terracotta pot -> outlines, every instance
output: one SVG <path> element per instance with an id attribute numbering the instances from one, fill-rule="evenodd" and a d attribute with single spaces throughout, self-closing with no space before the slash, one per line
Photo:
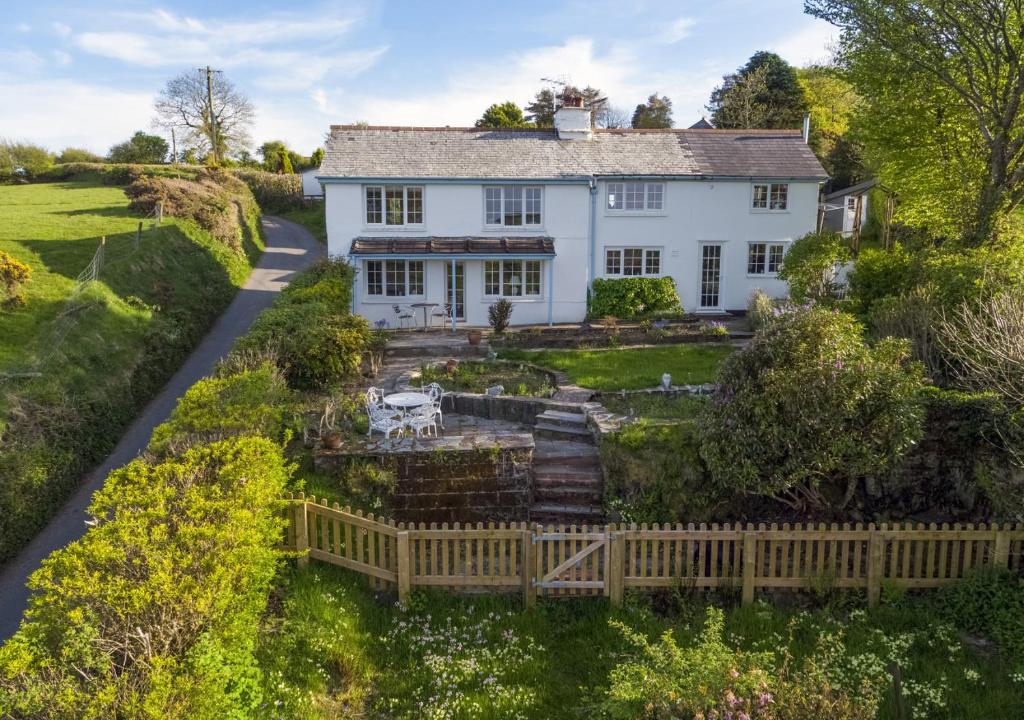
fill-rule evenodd
<path id="1" fill-rule="evenodd" d="M 482 339 L 482 332 L 479 330 L 470 330 L 467 334 L 467 338 L 470 345 L 479 345 Z"/>
<path id="2" fill-rule="evenodd" d="M 322 439 L 323 444 L 327 449 L 337 450 L 343 445 L 343 438 L 342 433 L 332 432 L 325 435 Z"/>

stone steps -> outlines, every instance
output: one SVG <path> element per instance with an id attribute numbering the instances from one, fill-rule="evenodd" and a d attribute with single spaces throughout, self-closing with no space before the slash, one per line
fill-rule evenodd
<path id="1" fill-rule="evenodd" d="M 603 509 L 599 506 L 560 504 L 556 503 L 535 503 L 531 509 L 530 518 L 531 523 L 548 524 L 600 524 L 604 522 Z"/>
<path id="2" fill-rule="evenodd" d="M 560 440 L 578 443 L 594 443 L 591 431 L 585 428 L 574 428 L 541 422 L 534 426 L 534 435 L 541 438 L 555 440 Z"/>

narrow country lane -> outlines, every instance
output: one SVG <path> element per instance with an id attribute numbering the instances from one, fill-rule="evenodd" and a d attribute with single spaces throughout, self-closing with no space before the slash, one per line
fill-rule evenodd
<path id="1" fill-rule="evenodd" d="M 93 470 L 74 494 L 35 538 L 14 558 L 0 570 L 0 642 L 11 636 L 17 629 L 28 600 L 27 579 L 49 554 L 80 537 L 85 531 L 86 509 L 95 490 L 100 487 L 109 473 L 135 458 L 145 447 L 155 427 L 168 418 L 178 399 L 194 383 L 211 372 L 218 361 L 228 353 L 236 338 L 246 332 L 257 315 L 269 305 L 295 274 L 325 255 L 325 248 L 304 228 L 294 223 L 271 216 L 263 216 L 262 221 L 266 239 L 266 249 L 243 288 L 181 367 L 127 428 L 119 443 L 103 464 Z"/>

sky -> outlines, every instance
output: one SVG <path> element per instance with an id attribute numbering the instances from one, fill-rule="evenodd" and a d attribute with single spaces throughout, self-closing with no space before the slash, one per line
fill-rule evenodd
<path id="1" fill-rule="evenodd" d="M 774 50 L 795 66 L 825 60 L 838 32 L 826 23 L 803 15 L 801 0 L 545 1 L 520 0 L 516 3 L 359 0 L 348 2 L 262 2 L 258 0 L 172 1 L 0 0 L 0 138 L 32 141 L 56 150 L 72 145 L 102 154 L 137 130 L 153 131 L 153 100 L 171 77 L 208 64 L 221 71 L 252 100 L 255 108 L 254 145 L 277 138 L 305 155 L 321 145 L 331 123 L 364 122 L 387 125 L 470 126 L 491 103 L 510 100 L 525 106 L 548 77 L 601 88 L 614 106 L 628 113 L 654 91 L 673 100 L 675 125 L 685 127 L 700 119 L 712 88 L 760 49 Z"/>

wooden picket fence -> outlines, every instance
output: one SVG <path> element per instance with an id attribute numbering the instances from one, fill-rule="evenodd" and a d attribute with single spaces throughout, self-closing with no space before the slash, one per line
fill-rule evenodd
<path id="1" fill-rule="evenodd" d="M 368 576 L 370 584 L 377 589 L 396 589 L 402 601 L 414 586 L 433 586 L 464 590 L 521 592 L 528 607 L 540 596 L 606 595 L 613 604 L 621 604 L 625 588 L 651 589 L 668 587 L 729 588 L 740 590 L 744 604 L 752 602 L 757 589 L 865 588 L 870 606 L 878 603 L 883 582 L 902 588 L 934 588 L 950 583 L 982 565 L 1024 572 L 1024 525 L 877 525 L 680 525 L 539 526 L 526 523 L 406 525 L 301 496 L 289 498 L 287 547 L 298 552 L 300 565 L 312 559 L 345 567 Z"/>

